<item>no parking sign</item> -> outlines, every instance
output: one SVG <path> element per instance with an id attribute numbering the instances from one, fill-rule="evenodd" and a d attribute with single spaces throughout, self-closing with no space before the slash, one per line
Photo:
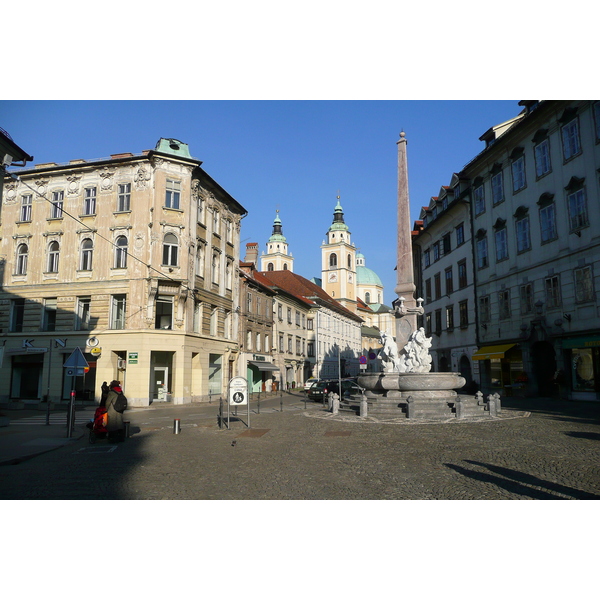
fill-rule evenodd
<path id="1" fill-rule="evenodd" d="M 229 383 L 229 404 L 235 406 L 247 405 L 248 401 L 248 388 L 246 379 L 242 377 L 233 377 Z"/>

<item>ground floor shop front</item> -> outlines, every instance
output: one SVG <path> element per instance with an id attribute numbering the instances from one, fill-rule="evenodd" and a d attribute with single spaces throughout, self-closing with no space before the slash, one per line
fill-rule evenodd
<path id="1" fill-rule="evenodd" d="M 154 402 L 171 402 L 175 404 L 212 401 L 227 393 L 227 383 L 236 372 L 235 364 L 239 355 L 232 341 L 214 339 L 168 331 L 155 332 L 133 332 L 122 331 L 96 334 L 87 332 L 65 336 L 42 334 L 25 338 L 17 335 L 6 336 L 0 343 L 0 405 L 14 408 L 38 404 L 48 400 L 52 403 L 67 402 L 74 391 L 76 401 L 99 403 L 102 383 L 117 380 L 121 382 L 130 406 L 147 406 Z M 80 368 L 65 366 L 77 348 L 86 363 Z"/>

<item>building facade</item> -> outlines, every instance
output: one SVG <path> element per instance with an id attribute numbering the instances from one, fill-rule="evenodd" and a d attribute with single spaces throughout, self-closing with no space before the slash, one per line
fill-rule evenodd
<path id="1" fill-rule="evenodd" d="M 17 172 L 19 180 L 5 180 L 5 195 L 1 206 L 0 341 L 3 351 L 0 373 L 0 402 L 38 402 L 46 396 L 53 402 L 68 399 L 73 388 L 82 400 L 98 399 L 102 381 L 121 380 L 131 406 L 147 406 L 150 402 L 168 400 L 178 403 L 207 400 L 220 393 L 235 370 L 239 279 L 236 275 L 240 222 L 247 211 L 201 168 L 201 161 L 191 157 L 186 143 L 162 138 L 152 150 L 136 155 L 125 153 L 98 160 L 74 160 L 67 164 L 48 163 Z M 62 366 L 75 347 L 83 350 L 90 369 L 82 376 L 73 376 Z"/>

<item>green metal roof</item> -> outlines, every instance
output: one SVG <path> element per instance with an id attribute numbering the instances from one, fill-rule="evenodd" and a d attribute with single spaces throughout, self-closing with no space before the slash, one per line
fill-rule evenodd
<path id="1" fill-rule="evenodd" d="M 193 159 L 189 152 L 189 146 L 186 144 L 172 138 L 162 138 L 156 143 L 155 151 L 180 157 L 182 158 Z"/>

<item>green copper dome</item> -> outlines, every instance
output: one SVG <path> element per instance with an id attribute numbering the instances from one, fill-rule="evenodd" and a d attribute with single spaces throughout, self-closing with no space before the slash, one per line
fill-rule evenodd
<path id="1" fill-rule="evenodd" d="M 279 212 L 278 210 L 274 221 L 273 228 L 273 233 L 267 242 L 275 242 L 286 243 L 287 241 L 285 237 L 282 232 L 282 226 L 281 221 L 278 214 Z"/>
<path id="2" fill-rule="evenodd" d="M 345 224 L 343 214 L 343 210 L 338 197 L 338 201 L 336 206 L 334 210 L 334 218 L 333 222 L 328 231 L 349 231 L 349 227 Z"/>
<path id="3" fill-rule="evenodd" d="M 365 266 L 365 256 L 359 252 L 356 255 L 356 259 L 357 267 L 356 265 L 357 282 L 358 284 L 378 286 L 384 287 L 381 280 L 375 272 Z"/>

